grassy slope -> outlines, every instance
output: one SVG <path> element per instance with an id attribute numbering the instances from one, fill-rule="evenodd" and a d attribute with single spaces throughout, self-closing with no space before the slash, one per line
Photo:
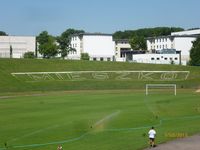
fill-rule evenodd
<path id="1" fill-rule="evenodd" d="M 102 70 L 104 71 L 117 70 L 121 71 L 122 70 L 143 70 L 148 71 L 153 70 L 171 70 L 175 71 L 179 70 L 186 71 L 191 71 L 190 77 L 187 81 L 177 82 L 179 86 L 182 85 L 186 88 L 194 88 L 200 86 L 200 68 L 198 67 L 175 66 L 171 65 L 161 65 L 141 64 L 127 63 L 105 62 L 100 62 L 78 61 L 54 60 L 39 60 L 17 59 L 0 59 L 0 92 L 12 92 L 35 91 L 49 91 L 70 90 L 74 90 L 97 89 L 124 89 L 139 88 L 143 89 L 147 82 L 137 81 L 111 81 L 113 80 L 105 81 L 78 81 L 74 82 L 70 81 L 58 82 L 54 81 L 48 82 L 28 83 L 20 80 L 16 80 L 10 73 L 15 72 L 46 72 L 53 71 L 51 72 L 60 71 L 82 71 L 86 70 L 93 71 L 93 70 L 98 71 Z"/>
<path id="2" fill-rule="evenodd" d="M 143 93 L 134 93 L 134 91 L 114 92 L 97 92 L 79 92 L 75 94 L 69 94 L 61 93 L 45 96 L 33 96 L 25 97 L 21 96 L 4 100 L 0 100 L 0 112 L 1 116 L 0 133 L 0 149 L 4 147 L 4 143 L 7 142 L 10 147 L 9 150 L 55 150 L 58 144 L 50 142 L 61 142 L 64 148 L 70 150 L 89 150 L 103 150 L 101 149 L 110 150 L 136 150 L 141 148 L 147 146 L 148 138 L 146 134 L 152 125 L 156 125 L 157 137 L 157 142 L 159 143 L 168 140 L 172 140 L 172 137 L 167 137 L 166 134 L 171 133 L 171 134 L 184 133 L 190 135 L 200 131 L 199 127 L 200 119 L 199 109 L 200 105 L 199 98 L 199 94 L 186 91 L 180 92 L 176 97 L 170 94 L 161 96 L 157 94 L 146 97 Z M 52 143 L 49 145 L 45 145 L 41 146 L 35 145 L 27 147 L 27 145 L 38 144 L 44 144 L 46 143 Z M 18 146 L 16 145 L 25 146 L 24 148 L 12 148 L 12 146 Z M 160 125 L 160 119 L 169 119 L 164 121 Z M 67 141 L 79 137 L 81 138 L 74 141 Z M 117 112 L 120 112 L 112 117 L 107 117 Z M 96 122 L 100 122 L 97 126 L 93 126 Z M 85 132 L 88 135 L 81 137 Z M 116 129 L 111 131 L 108 129 Z M 183 116 L 192 116 L 190 117 L 185 117 Z M 193 116 L 199 116 L 194 118 Z"/>
<path id="3" fill-rule="evenodd" d="M 89 131 L 89 134 L 80 140 L 63 144 L 64 149 L 75 150 L 81 149 L 86 150 L 100 150 L 104 149 L 109 150 L 113 149 L 118 150 L 135 150 L 147 146 L 146 140 L 149 139 L 143 134 L 146 133 L 151 125 L 159 124 L 159 120 L 155 118 L 154 113 L 158 115 L 160 119 L 171 119 L 167 121 L 163 121 L 162 125 L 156 127 L 158 133 L 158 142 L 161 142 L 172 139 L 164 135 L 167 133 L 188 133 L 189 135 L 200 131 L 199 128 L 199 118 L 194 118 L 172 119 L 176 117 L 191 116 L 199 115 L 199 94 L 191 92 L 178 91 L 178 96 L 166 95 L 154 95 L 145 97 L 144 92 L 140 93 L 132 91 L 127 92 L 123 91 L 107 92 L 96 91 L 87 93 L 78 92 L 75 94 L 67 94 L 58 92 L 53 94 L 49 93 L 45 96 L 21 96 L 4 100 L 0 98 L 0 112 L 1 116 L 0 131 L 0 148 L 4 147 L 4 142 L 8 142 L 9 145 L 13 145 L 42 144 L 50 142 L 61 141 L 76 138 Z M 200 67 L 191 67 L 167 65 L 154 65 L 108 62 L 95 62 L 51 60 L 0 59 L 0 96 L 4 92 L 19 92 L 42 91 L 76 90 L 95 89 L 131 89 L 138 88 L 143 89 L 146 82 L 142 81 L 88 81 L 70 82 L 72 81 L 58 82 L 54 81 L 50 82 L 29 83 L 17 80 L 9 74 L 13 72 L 39 72 L 52 71 L 105 70 L 175 70 L 191 71 L 188 81 L 177 82 L 179 87 L 182 85 L 187 88 L 194 88 L 200 85 Z M 89 127 L 103 118 L 120 110 L 120 114 L 108 121 L 104 121 L 99 127 L 92 129 Z M 57 144 L 38 147 L 18 148 L 15 150 L 52 150 L 56 149 Z M 125 130 L 112 132 L 105 129 L 122 129 L 133 128 L 133 130 Z M 149 126 L 146 128 L 134 129 L 142 126 Z"/>

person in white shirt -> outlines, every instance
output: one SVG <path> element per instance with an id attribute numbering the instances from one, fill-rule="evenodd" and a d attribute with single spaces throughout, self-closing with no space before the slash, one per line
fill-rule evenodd
<path id="1" fill-rule="evenodd" d="M 59 144 L 57 150 L 63 150 L 62 146 L 60 145 Z"/>
<path id="2" fill-rule="evenodd" d="M 156 146 L 155 143 L 156 130 L 155 132 L 154 127 L 153 127 L 149 130 L 148 134 L 149 134 L 150 145 L 151 147 L 155 147 Z"/>

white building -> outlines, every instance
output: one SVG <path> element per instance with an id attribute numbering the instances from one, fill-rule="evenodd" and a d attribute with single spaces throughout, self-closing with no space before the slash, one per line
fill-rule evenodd
<path id="1" fill-rule="evenodd" d="M 23 58 L 24 53 L 29 52 L 34 52 L 35 54 L 36 44 L 36 37 L 32 36 L 0 36 L 0 58 L 10 58 L 10 51 L 12 48 L 12 58 Z"/>
<path id="2" fill-rule="evenodd" d="M 78 59 L 78 61 L 81 57 L 81 53 L 88 53 L 90 57 L 90 60 L 108 61 L 112 61 L 114 57 L 115 53 L 115 45 L 111 34 L 92 33 L 83 33 L 79 34 L 76 34 L 71 37 L 71 47 L 77 50 L 74 53 L 73 51 L 68 54 L 68 59 Z"/>
<path id="3" fill-rule="evenodd" d="M 167 36 L 151 37 L 147 39 L 147 50 L 151 52 L 152 53 L 156 53 L 163 49 L 176 49 L 177 51 L 181 51 L 181 58 L 182 64 L 186 65 L 190 58 L 190 51 L 192 47 L 192 42 L 196 40 L 197 36 L 199 36 L 200 34 L 200 29 L 198 29 L 196 30 L 185 31 L 179 32 L 174 32 L 170 34 L 172 35 Z"/>
<path id="4" fill-rule="evenodd" d="M 171 34 L 172 36 L 177 35 L 181 36 L 182 35 L 200 35 L 200 29 L 193 29 L 195 30 L 190 30 L 178 32 L 172 32 Z"/>
<path id="5" fill-rule="evenodd" d="M 133 62 L 142 63 L 160 64 L 176 64 L 176 65 L 180 64 L 180 55 L 178 54 L 135 54 L 137 55 L 133 55 Z"/>
<path id="6" fill-rule="evenodd" d="M 127 39 L 118 39 L 120 40 L 115 40 L 115 57 L 116 61 L 123 61 L 121 62 L 126 61 L 126 57 L 124 52 L 126 51 L 130 51 L 131 49 L 131 45 L 129 44 L 129 40 Z"/>

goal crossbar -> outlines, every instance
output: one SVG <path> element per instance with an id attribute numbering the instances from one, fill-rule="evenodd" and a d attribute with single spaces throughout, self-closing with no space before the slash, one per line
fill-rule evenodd
<path id="1" fill-rule="evenodd" d="M 166 87 L 173 87 L 174 89 L 174 95 L 178 94 L 177 93 L 176 86 L 176 84 L 146 84 L 146 95 L 150 94 L 149 93 L 149 87 L 163 87 L 161 88 Z"/>

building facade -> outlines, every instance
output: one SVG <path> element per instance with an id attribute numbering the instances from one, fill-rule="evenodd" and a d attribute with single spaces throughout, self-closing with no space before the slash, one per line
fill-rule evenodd
<path id="1" fill-rule="evenodd" d="M 181 51 L 181 58 L 182 64 L 186 65 L 187 63 L 190 59 L 190 51 L 192 47 L 193 43 L 200 34 L 200 29 L 195 30 L 186 31 L 178 32 L 174 32 L 170 34 L 172 35 L 166 36 L 153 37 L 147 38 L 147 50 L 151 53 L 159 53 L 160 50 L 166 49 L 174 49 L 178 51 Z"/>
<path id="2" fill-rule="evenodd" d="M 80 60 L 81 58 L 81 53 L 88 53 L 90 57 L 90 60 L 99 61 L 112 61 L 114 60 L 115 50 L 114 51 L 115 45 L 111 34 L 92 33 L 83 33 L 79 34 L 76 34 L 72 36 L 71 37 L 71 47 L 77 50 L 69 53 L 67 58 L 70 59 Z"/>
<path id="3" fill-rule="evenodd" d="M 34 52 L 35 54 L 36 44 L 36 37 L 32 36 L 0 36 L 0 58 L 11 58 L 9 57 L 16 58 L 23 58 L 24 53 L 29 52 Z"/>
<path id="4" fill-rule="evenodd" d="M 181 63 L 180 54 L 136 54 L 138 55 L 133 55 L 133 62 L 142 63 L 160 64 L 174 64 L 179 65 Z"/>
<path id="5" fill-rule="evenodd" d="M 126 57 L 125 53 L 126 51 L 130 51 L 131 49 L 131 45 L 129 44 L 129 40 L 127 39 L 118 39 L 120 40 L 115 40 L 115 60 L 118 61 L 122 61 L 120 62 L 126 61 Z"/>

